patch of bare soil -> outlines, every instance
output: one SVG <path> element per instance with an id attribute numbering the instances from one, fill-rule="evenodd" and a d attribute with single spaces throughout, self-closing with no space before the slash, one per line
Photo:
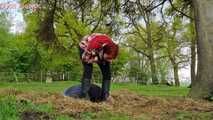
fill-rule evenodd
<path id="1" fill-rule="evenodd" d="M 41 112 L 29 111 L 25 111 L 21 113 L 21 120 L 53 120 L 54 118 L 50 116 L 46 113 Z"/>
<path id="2" fill-rule="evenodd" d="M 170 117 L 175 113 L 179 111 L 202 112 L 212 112 L 213 110 L 213 103 L 205 101 L 193 100 L 189 98 L 177 98 L 173 97 L 169 98 L 153 97 L 144 96 L 136 94 L 136 93 L 125 90 L 116 91 L 112 93 L 108 101 L 99 103 L 93 103 L 89 101 L 80 99 L 76 99 L 68 97 L 64 97 L 64 96 L 58 93 L 40 93 L 26 92 L 22 92 L 14 90 L 7 90 L 2 93 L 7 93 L 11 94 L 16 95 L 19 100 L 27 100 L 32 101 L 37 104 L 50 103 L 52 103 L 57 111 L 58 112 L 63 114 L 67 114 L 76 117 L 80 115 L 80 113 L 87 112 L 98 112 L 104 110 L 108 111 L 112 111 L 114 113 L 124 113 L 128 115 L 132 118 L 138 118 L 142 116 L 140 115 L 147 115 L 152 119 L 164 119 Z"/>

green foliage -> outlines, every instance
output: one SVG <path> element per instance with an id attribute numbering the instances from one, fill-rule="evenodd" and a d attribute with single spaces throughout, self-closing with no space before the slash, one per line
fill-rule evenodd
<path id="1" fill-rule="evenodd" d="M 1 57 L 0 62 L 0 71 L 1 71 L 7 68 L 7 65 L 5 65 L 10 59 L 9 57 L 8 59 L 8 55 L 10 54 L 10 46 L 12 41 L 14 37 L 14 35 L 10 33 L 9 32 L 9 23 L 7 19 L 6 13 L 0 12 L 0 59 Z"/>
<path id="2" fill-rule="evenodd" d="M 161 56 L 163 56 L 165 55 L 165 51 L 163 51 L 163 49 L 165 42 L 164 36 L 165 34 L 165 26 L 163 26 L 159 23 L 155 21 L 151 21 L 150 24 L 151 40 L 148 39 L 148 33 L 147 35 L 148 28 L 144 27 L 144 25 L 138 23 L 137 27 L 136 27 L 128 34 L 127 35 L 127 42 L 126 40 L 128 48 L 129 47 L 133 49 L 130 49 L 131 55 L 134 58 L 130 59 L 129 60 L 130 64 L 129 71 L 129 76 L 137 79 L 139 83 L 145 84 L 152 78 L 151 73 L 150 64 L 151 53 L 153 53 L 155 62 L 156 70 L 160 72 L 156 73 L 155 73 L 157 77 L 164 76 L 165 79 L 165 72 L 161 72 L 161 70 L 166 71 L 168 70 L 168 67 L 164 67 L 167 65 L 162 66 L 157 64 L 160 60 Z"/>
<path id="3" fill-rule="evenodd" d="M 184 32 L 182 37 L 186 39 L 187 42 L 192 42 L 192 44 L 194 39 L 195 41 L 195 27 L 194 23 L 189 23 L 185 25 L 186 29 L 186 31 Z"/>
<path id="4" fill-rule="evenodd" d="M 56 24 L 57 28 L 56 30 L 56 34 L 61 35 L 67 35 L 69 36 L 61 37 L 59 35 L 59 39 L 63 45 L 67 47 L 71 44 L 77 44 L 77 43 L 81 38 L 82 37 L 85 35 L 89 34 L 90 33 L 90 29 L 83 23 L 77 19 L 77 15 L 72 11 L 68 11 L 64 13 L 64 16 L 61 20 L 60 18 L 58 24 Z"/>
<path id="5" fill-rule="evenodd" d="M 111 68 L 114 76 L 115 74 L 115 76 L 118 75 L 120 72 L 120 74 L 125 71 L 125 66 L 128 62 L 130 54 L 128 52 L 126 48 L 124 48 L 120 47 L 119 49 L 119 53 L 117 59 L 116 57 L 115 62 L 114 60 L 111 66 L 113 66 Z"/>
<path id="6" fill-rule="evenodd" d="M 11 25 L 9 21 L 8 20 L 7 15 L 8 17 L 8 13 L 6 12 L 0 11 L 0 29 L 1 31 L 0 32 L 4 32 L 2 31 L 7 32 L 8 32 L 10 28 Z"/>
<path id="7" fill-rule="evenodd" d="M 7 49 L 7 59 L 4 63 L 4 66 L 8 69 L 4 69 L 4 71 L 10 71 L 23 72 L 27 72 L 35 70 L 38 70 L 39 66 L 39 62 L 40 58 L 39 54 L 36 48 L 35 41 L 31 40 L 27 40 L 25 36 L 20 35 L 20 36 L 13 37 L 11 41 L 8 44 L 10 45 L 6 47 Z"/>
<path id="8" fill-rule="evenodd" d="M 161 81 L 159 81 L 163 84 L 166 84 L 168 82 L 166 76 L 167 78 L 167 73 L 169 72 L 168 65 L 168 60 L 166 59 L 161 59 L 156 62 L 157 64 L 156 65 L 158 69 L 158 72 L 159 76 L 157 77 L 159 77 Z"/>
<path id="9" fill-rule="evenodd" d="M 136 82 L 140 84 L 147 84 L 148 80 L 152 78 L 151 77 L 148 64 L 144 64 L 140 62 L 144 60 L 143 58 L 138 56 L 134 56 L 134 59 L 130 61 L 129 62 L 129 66 L 127 70 L 128 72 L 128 77 L 132 80 L 137 80 Z"/>
<path id="10" fill-rule="evenodd" d="M 7 19 L 7 13 L 0 15 L 0 64 L 0 71 L 25 72 L 36 72 L 40 71 L 49 72 L 61 72 L 70 71 L 73 73 L 70 79 L 79 80 L 81 76 L 82 69 L 77 47 L 80 40 L 83 36 L 94 32 L 107 33 L 120 42 L 123 42 L 134 47 L 139 51 L 125 48 L 121 43 L 120 48 L 120 52 L 118 57 L 112 64 L 112 69 L 113 75 L 118 76 L 125 74 L 132 79 L 137 79 L 144 84 L 151 79 L 150 60 L 150 54 L 154 53 L 155 64 L 158 77 L 165 80 L 170 64 L 168 63 L 168 50 L 172 56 L 177 56 L 179 52 L 184 39 L 189 40 L 193 35 L 189 31 L 195 28 L 187 24 L 184 30 L 183 18 L 179 15 L 175 16 L 176 12 L 171 8 L 165 9 L 166 14 L 165 14 L 171 24 L 163 24 L 154 19 L 156 18 L 154 14 L 147 14 L 150 18 L 149 28 L 145 25 L 143 20 L 145 16 L 141 17 L 139 11 L 135 2 L 127 3 L 123 5 L 121 0 L 83 1 L 85 0 L 75 1 L 70 1 L 68 6 L 64 5 L 66 1 L 57 2 L 57 7 L 53 18 L 54 24 L 53 25 L 57 40 L 56 46 L 47 48 L 37 37 L 38 30 L 42 27 L 40 23 L 51 13 L 46 12 L 55 6 L 53 6 L 54 1 L 49 1 L 41 0 L 40 2 L 33 0 L 21 0 L 20 3 L 38 3 L 42 7 L 38 11 L 22 10 L 26 26 L 24 33 L 12 35 L 8 33 L 8 29 L 10 26 Z M 95 66 L 94 72 L 98 77 L 93 81 L 100 81 L 101 75 L 98 67 Z M 175 7 L 180 8 L 183 4 L 183 0 L 175 0 L 173 2 Z M 151 33 L 151 47 L 148 43 L 148 29 Z M 135 22 L 135 26 L 132 22 L 127 15 L 130 15 Z M 180 37 L 174 34 L 175 32 L 185 35 Z M 127 31 L 129 31 L 127 34 L 121 34 Z M 162 56 L 167 56 L 163 58 L 159 58 Z M 124 7 L 129 7 L 133 9 L 126 8 Z M 127 9 L 127 12 L 122 10 Z M 136 13 L 132 12 L 131 10 L 135 11 Z M 166 60 L 167 62 L 161 63 Z"/>
<path id="11" fill-rule="evenodd" d="M 79 60 L 78 49 L 74 47 L 70 49 L 70 45 L 71 41 L 67 41 L 66 42 L 67 38 L 62 41 L 59 41 L 69 50 L 62 53 L 56 50 L 51 48 L 47 48 L 40 43 L 36 38 L 36 36 L 35 32 L 38 28 L 39 19 L 37 15 L 32 13 L 28 13 L 25 17 L 26 23 L 27 25 L 26 30 L 27 32 L 15 35 L 11 35 L 7 30 L 1 29 L 2 31 L 0 34 L 0 40 L 1 42 L 0 47 L 0 54 L 1 58 L 0 63 L 1 68 L 0 71 L 4 71 L 7 72 L 11 71 L 18 72 L 25 72 L 48 71 L 74 71 L 73 78 L 74 79 L 80 79 L 80 75 L 79 72 L 81 69 L 81 64 Z M 81 29 L 77 31 L 82 31 L 86 30 L 84 26 L 80 27 L 80 23 L 76 23 L 75 27 Z M 66 31 L 68 31 L 63 28 L 58 27 L 59 32 Z M 70 24 L 72 24 L 79 21 L 71 20 Z M 77 40 L 77 38 L 72 35 L 73 39 Z M 69 20 L 71 19 L 69 18 L 65 18 Z M 82 34 L 87 34 L 83 32 Z"/>

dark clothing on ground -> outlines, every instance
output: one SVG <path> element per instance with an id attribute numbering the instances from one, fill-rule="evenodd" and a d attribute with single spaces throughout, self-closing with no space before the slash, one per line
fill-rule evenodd
<path id="1" fill-rule="evenodd" d="M 101 94 L 102 91 L 100 87 L 94 84 L 91 84 L 88 92 L 89 97 L 90 101 L 95 102 L 99 102 L 103 101 Z M 73 86 L 69 88 L 64 91 L 64 95 L 70 97 L 79 98 L 81 97 L 81 93 L 82 89 L 81 90 L 81 85 L 75 85 L 77 86 Z"/>

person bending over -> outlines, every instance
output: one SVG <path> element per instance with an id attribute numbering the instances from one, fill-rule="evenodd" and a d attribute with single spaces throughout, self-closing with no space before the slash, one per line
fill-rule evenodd
<path id="1" fill-rule="evenodd" d="M 83 75 L 81 81 L 81 85 L 82 89 L 81 96 L 82 98 L 86 98 L 88 95 L 88 90 L 90 89 L 91 83 L 92 74 L 93 68 L 93 63 L 97 63 L 101 71 L 102 75 L 102 88 L 101 95 L 103 100 L 106 100 L 109 96 L 110 87 L 111 75 L 110 65 L 112 61 L 112 60 L 116 58 L 118 54 L 118 45 L 113 42 L 111 38 L 107 35 L 98 33 L 93 33 L 93 34 L 83 37 L 80 43 L 79 44 L 80 56 L 83 66 Z"/>

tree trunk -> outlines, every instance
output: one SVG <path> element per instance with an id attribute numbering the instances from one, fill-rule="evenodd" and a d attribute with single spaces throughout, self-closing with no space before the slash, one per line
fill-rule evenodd
<path id="1" fill-rule="evenodd" d="M 191 28 L 192 32 L 191 30 L 193 37 L 192 35 L 191 44 L 191 67 L 190 65 L 191 69 L 191 83 L 192 85 L 195 81 L 196 77 L 196 71 L 195 73 L 196 69 L 196 34 L 194 28 L 195 28 L 194 25 L 192 18 L 191 20 L 191 26 L 192 30 Z M 194 11 L 193 13 L 194 8 L 192 6 L 191 9 L 191 16 L 194 16 Z"/>
<path id="2" fill-rule="evenodd" d="M 176 62 L 175 57 L 173 57 L 170 55 L 169 58 L 171 63 L 173 67 L 173 71 L 175 83 L 175 86 L 180 86 L 179 76 L 178 71 L 179 67 L 178 69 L 178 64 Z M 170 54 L 170 52 L 168 53 Z"/>
<path id="3" fill-rule="evenodd" d="M 173 66 L 174 78 L 175 82 L 175 86 L 180 86 L 180 84 L 178 72 L 178 64 L 175 64 L 174 62 Z"/>
<path id="4" fill-rule="evenodd" d="M 152 83 L 155 84 L 159 84 L 158 77 L 157 79 L 157 74 L 156 70 L 155 61 L 153 49 L 154 49 L 153 46 L 152 36 L 150 22 L 150 16 L 149 14 L 151 13 L 147 13 L 146 30 L 147 28 L 147 45 L 149 49 L 149 55 L 150 65 L 151 71 Z"/>
<path id="5" fill-rule="evenodd" d="M 197 36 L 198 46 L 197 44 L 198 52 L 198 70 L 196 80 L 194 84 L 193 84 L 189 94 L 190 97 L 195 98 L 206 98 L 212 96 L 213 96 L 213 49 L 213 13 L 212 15 L 213 7 L 213 1 L 211 0 L 193 0 L 193 4 L 195 9 L 195 19 Z"/>
<path id="6" fill-rule="evenodd" d="M 196 42 L 196 41 L 194 37 L 193 36 L 191 43 L 191 83 L 192 85 L 195 81 L 196 77 L 196 72 L 195 74 L 196 68 L 195 70 L 196 64 L 196 44 L 195 46 Z"/>
<path id="7" fill-rule="evenodd" d="M 157 77 L 156 69 L 154 57 L 152 57 L 154 56 L 150 57 L 150 63 L 151 71 L 152 83 L 155 84 L 159 84 Z"/>

